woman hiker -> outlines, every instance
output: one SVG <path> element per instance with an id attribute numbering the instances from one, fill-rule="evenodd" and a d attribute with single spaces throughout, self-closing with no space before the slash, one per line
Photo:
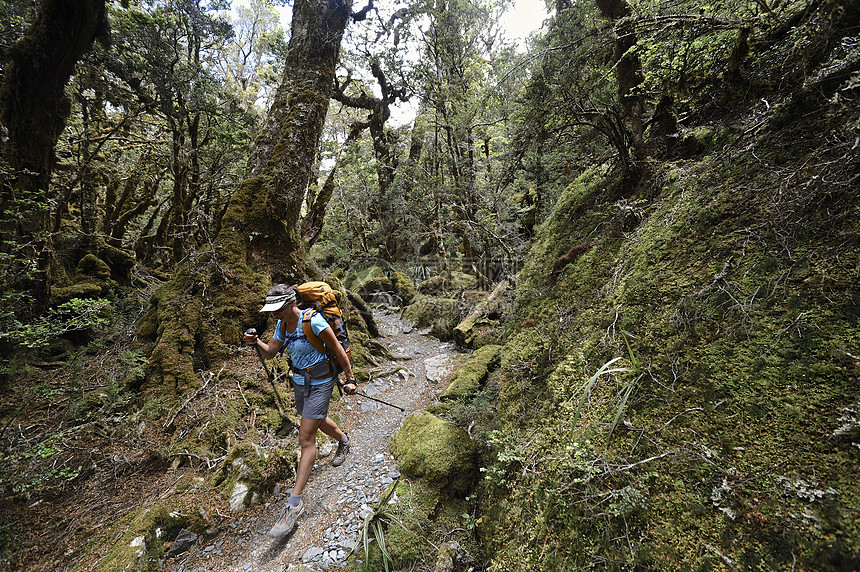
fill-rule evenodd
<path id="1" fill-rule="evenodd" d="M 261 312 L 271 312 L 277 321 L 272 339 L 267 343 L 260 341 L 253 329 L 245 333 L 244 342 L 250 346 L 257 346 L 265 359 L 272 359 L 285 344 L 292 363 L 296 409 L 301 417 L 299 432 L 301 456 L 294 486 L 286 507 L 268 534 L 273 537 L 280 537 L 291 530 L 304 509 L 302 494 L 316 459 L 316 433 L 318 429 L 338 442 L 338 446 L 332 462 L 333 467 L 343 464 L 350 447 L 349 438 L 327 414 L 335 380 L 328 367 L 328 357 L 316 349 L 304 335 L 302 325 L 303 313 L 314 310 L 301 310 L 297 307 L 295 290 L 290 286 L 279 284 L 270 289 Z M 315 313 L 310 320 L 312 330 L 334 355 L 345 374 L 344 393 L 351 394 L 357 389 L 349 358 L 322 314 Z"/>

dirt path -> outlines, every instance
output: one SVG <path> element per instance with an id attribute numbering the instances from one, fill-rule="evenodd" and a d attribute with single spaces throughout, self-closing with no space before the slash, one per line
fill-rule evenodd
<path id="1" fill-rule="evenodd" d="M 442 391 L 440 381 L 454 369 L 455 348 L 414 329 L 394 315 L 378 313 L 376 317 L 382 338 L 396 358 L 373 369 L 371 382 L 360 387 L 361 392 L 404 408 L 406 412 L 360 397 L 349 397 L 333 405 L 352 441 L 351 453 L 342 467 L 332 467 L 330 446 L 322 447 L 304 495 L 306 509 L 293 532 L 278 540 L 266 536 L 275 516 L 286 503 L 292 483 L 286 483 L 267 504 L 253 507 L 239 514 L 214 538 L 197 544 L 189 552 L 165 562 L 165 570 L 176 572 L 207 571 L 235 571 L 286 572 L 301 565 L 307 570 L 321 570 L 338 567 L 355 543 L 365 513 L 378 499 L 381 492 L 400 474 L 387 446 L 408 413 L 422 409 Z"/>

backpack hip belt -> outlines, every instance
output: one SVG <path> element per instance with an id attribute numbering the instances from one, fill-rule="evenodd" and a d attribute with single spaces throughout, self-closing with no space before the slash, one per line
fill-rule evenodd
<path id="1" fill-rule="evenodd" d="M 304 398 L 308 397 L 311 387 L 311 380 L 316 379 L 323 379 L 333 377 L 331 368 L 328 359 L 325 359 L 309 367 L 297 371 L 301 373 L 304 377 L 304 385 L 300 387 Z M 294 382 L 294 385 L 298 386 L 299 385 Z"/>
<path id="2" fill-rule="evenodd" d="M 332 372 L 329 361 L 328 359 L 324 359 L 309 367 L 301 370 L 305 377 L 306 383 L 311 379 L 322 379 L 332 377 Z"/>

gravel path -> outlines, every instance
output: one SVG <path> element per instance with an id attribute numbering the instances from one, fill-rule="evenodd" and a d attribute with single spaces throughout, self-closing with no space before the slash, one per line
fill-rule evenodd
<path id="1" fill-rule="evenodd" d="M 360 386 L 358 391 L 404 408 L 406 412 L 357 396 L 348 397 L 332 405 L 343 421 L 342 426 L 351 436 L 352 446 L 346 462 L 340 467 L 331 467 L 331 445 L 322 446 L 304 494 L 305 510 L 294 531 L 279 539 L 272 539 L 266 535 L 277 513 L 285 506 L 290 488 L 278 489 L 265 505 L 252 507 L 236 516 L 215 538 L 197 544 L 188 552 L 165 563 L 165 570 L 176 572 L 209 571 L 233 571 L 288 572 L 295 569 L 308 570 L 337 569 L 357 540 L 361 523 L 370 505 L 378 501 L 381 492 L 400 474 L 387 445 L 409 412 L 421 410 L 443 390 L 440 381 L 454 370 L 455 348 L 414 329 L 394 315 L 377 313 L 376 318 L 383 341 L 396 358 L 373 369 L 371 382 Z"/>

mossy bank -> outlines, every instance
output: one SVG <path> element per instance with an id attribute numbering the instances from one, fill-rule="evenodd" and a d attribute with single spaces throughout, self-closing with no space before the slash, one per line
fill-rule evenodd
<path id="1" fill-rule="evenodd" d="M 858 169 L 847 167 L 826 186 L 815 169 L 798 167 L 789 183 L 778 165 L 808 165 L 810 148 L 793 145 L 790 133 L 773 133 L 751 145 L 733 144 L 734 132 L 725 132 L 722 146 L 695 160 L 658 165 L 641 183 L 640 195 L 606 202 L 604 190 L 614 183 L 596 171 L 587 172 L 567 188 L 552 216 L 541 227 L 529 261 L 519 277 L 516 317 L 510 325 L 499 376 L 498 427 L 488 441 L 493 450 L 480 491 L 484 532 L 491 570 L 666 569 L 681 564 L 691 570 L 770 569 L 848 570 L 860 567 L 860 483 L 855 477 L 858 466 L 857 422 L 860 331 L 858 327 L 858 204 L 848 182 Z M 587 242 L 592 244 L 572 257 L 569 251 Z M 828 154 L 835 159 L 844 149 L 834 148 Z"/>

